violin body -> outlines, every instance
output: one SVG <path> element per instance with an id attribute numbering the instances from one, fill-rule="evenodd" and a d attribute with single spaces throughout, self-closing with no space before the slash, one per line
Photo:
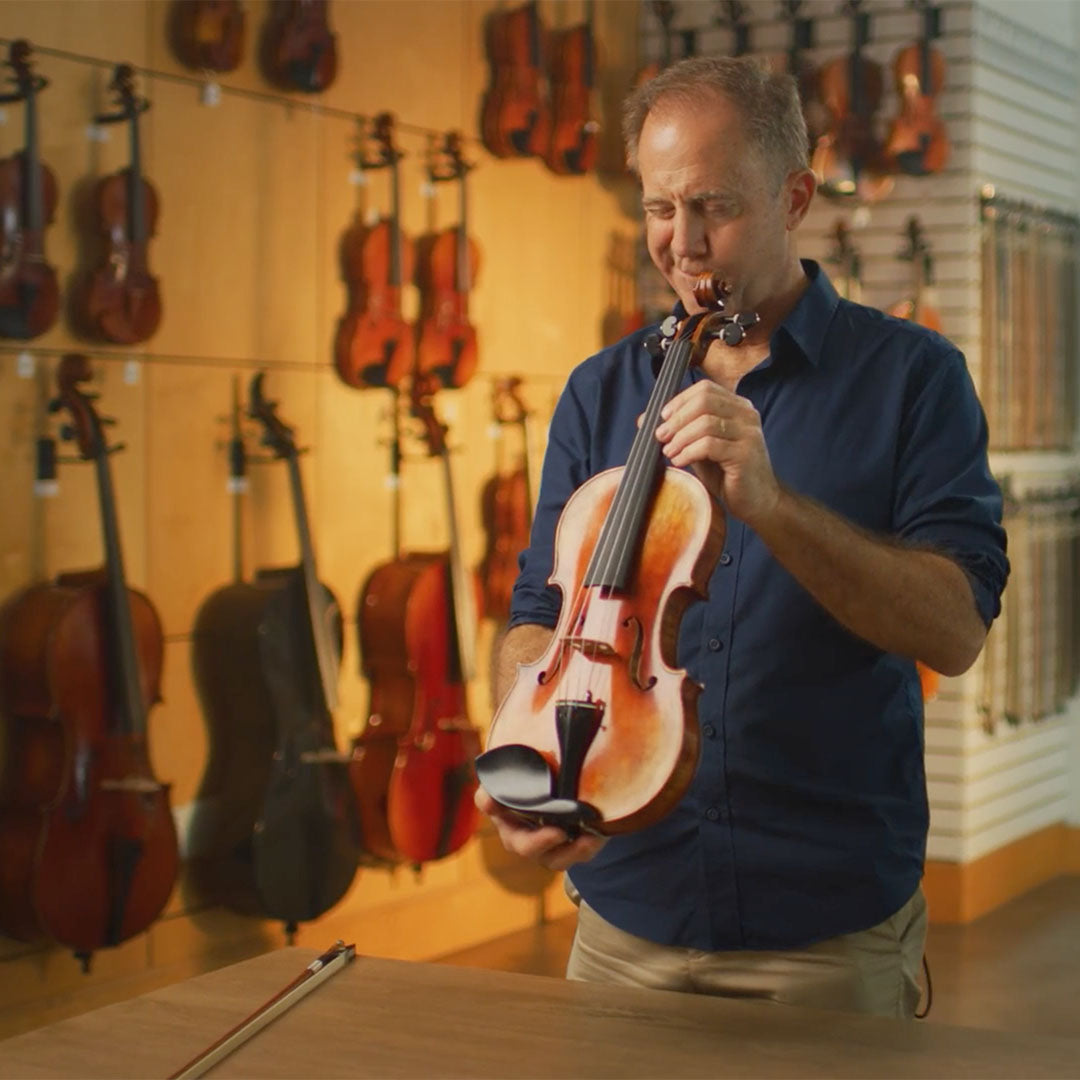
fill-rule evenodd
<path id="1" fill-rule="evenodd" d="M 130 195 L 133 189 L 130 169 L 123 169 L 99 182 L 95 199 L 101 234 L 108 238 L 108 249 L 101 263 L 93 272 L 86 287 L 81 305 L 88 331 L 95 337 L 120 344 L 134 344 L 147 340 L 155 333 L 160 323 L 162 307 L 158 281 L 149 271 L 147 244 L 137 242 L 129 233 Z M 147 237 L 154 235 L 159 211 L 158 197 L 152 185 L 141 178 L 134 196 L 142 202 Z"/>
<path id="2" fill-rule="evenodd" d="M 312 93 L 324 91 L 333 83 L 337 72 L 337 37 L 330 29 L 328 21 L 329 0 L 278 0 L 275 12 L 266 23 L 260 50 L 264 73 L 270 82 L 284 89 Z"/>
<path id="3" fill-rule="evenodd" d="M 541 31 L 537 4 L 534 0 L 513 10 L 491 13 L 486 24 L 487 50 L 492 69 L 491 82 L 482 104 L 481 131 L 484 144 L 491 153 L 500 158 L 544 154 L 551 130 L 551 120 L 541 83 Z"/>
<path id="4" fill-rule="evenodd" d="M 393 282 L 392 263 L 396 231 L 400 254 L 400 280 L 409 280 L 413 273 L 414 254 L 412 242 L 387 219 L 370 228 L 357 221 L 346 234 L 341 245 L 344 273 L 350 285 L 349 307 L 338 327 L 335 342 L 335 362 L 340 377 L 352 387 L 398 386 L 412 367 L 414 360 L 414 330 L 401 314 L 402 284 Z"/>
<path id="5" fill-rule="evenodd" d="M 227 72 L 237 69 L 241 61 L 245 38 L 245 16 L 239 0 L 174 0 L 169 27 L 172 47 L 181 62 L 193 70 Z"/>
<path id="6" fill-rule="evenodd" d="M 935 307 L 928 304 L 925 300 L 914 297 L 909 297 L 894 304 L 887 309 L 887 314 L 906 320 L 915 322 L 939 333 L 943 333 L 943 326 L 940 314 Z"/>
<path id="7" fill-rule="evenodd" d="M 598 125 L 591 117 L 591 102 L 595 64 L 595 49 L 590 22 L 560 32 L 555 36 L 552 47 L 551 78 L 552 124 L 551 136 L 544 157 L 549 169 L 560 175 L 579 175 L 592 171 L 595 166 L 598 150 Z"/>
<path id="8" fill-rule="evenodd" d="M 59 310 L 59 287 L 55 269 L 45 261 L 43 231 L 30 228 L 25 212 L 29 171 L 25 153 L 21 151 L 0 161 L 0 213 L 2 217 L 2 246 L 0 250 L 0 336 L 28 340 L 44 333 L 55 323 Z M 56 178 L 51 169 L 38 162 L 45 225 L 52 224 L 58 197 Z"/>
<path id="9" fill-rule="evenodd" d="M 949 146 L 944 123 L 936 112 L 936 98 L 941 92 L 945 79 L 945 62 L 941 53 L 924 42 L 908 46 L 897 55 L 894 65 L 896 88 L 901 110 L 892 125 L 885 145 L 885 153 L 898 171 L 914 175 L 924 175 L 940 171 L 948 160 Z"/>
<path id="10" fill-rule="evenodd" d="M 178 867 L 177 839 L 166 786 L 154 780 L 145 738 L 122 732 L 116 716 L 123 710 L 112 689 L 114 657 L 107 624 L 107 592 L 103 572 L 62 576 L 56 583 L 33 586 L 11 600 L 0 614 L 0 688 L 9 726 L 0 820 L 0 926 L 5 934 L 24 940 L 47 937 L 85 956 L 97 949 L 118 944 L 142 932 L 157 918 L 171 894 Z M 137 650 L 139 684 L 145 707 L 158 700 L 163 650 L 162 627 L 152 604 L 141 592 L 127 590 Z"/>
<path id="11" fill-rule="evenodd" d="M 585 573 L 624 471 L 622 466 L 591 477 L 567 502 L 558 525 L 552 581 L 564 595 L 560 619 L 548 650 L 536 663 L 519 666 L 517 678 L 495 716 L 488 739 L 488 751 L 511 744 L 529 745 L 541 754 L 554 774 L 564 767 L 554 716 L 559 701 L 578 702 L 586 686 L 591 704 L 600 706 L 604 714 L 582 764 L 576 797 L 600 814 L 591 829 L 607 835 L 639 829 L 662 818 L 684 795 L 693 776 L 700 744 L 695 704 L 701 688 L 676 667 L 677 632 L 682 612 L 697 593 L 702 595 L 724 542 L 723 521 L 703 486 L 692 475 L 672 468 L 662 470 L 628 588 L 603 596 L 600 588 L 584 587 Z"/>
<path id="12" fill-rule="evenodd" d="M 468 288 L 462 288 L 459 283 L 460 251 L 461 239 L 458 226 L 439 232 L 424 254 L 421 287 L 425 300 L 416 355 L 416 365 L 421 372 L 434 374 L 443 386 L 458 387 L 465 385 L 475 371 L 478 359 L 477 334 L 468 317 Z M 480 265 L 479 247 L 469 237 L 465 242 L 466 282 L 474 281 Z"/>

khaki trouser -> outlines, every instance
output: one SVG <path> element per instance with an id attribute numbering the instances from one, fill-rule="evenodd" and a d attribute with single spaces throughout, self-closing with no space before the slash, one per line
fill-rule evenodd
<path id="1" fill-rule="evenodd" d="M 581 900 L 567 877 L 566 888 L 579 907 L 577 928 L 567 968 L 567 978 L 761 1000 L 818 1008 L 852 1011 L 898 1018 L 912 1018 L 920 1000 L 919 978 L 927 926 L 926 903 L 921 888 L 891 917 L 869 929 L 836 937 L 799 949 L 780 951 L 707 951 L 659 945 L 617 929 Z"/>

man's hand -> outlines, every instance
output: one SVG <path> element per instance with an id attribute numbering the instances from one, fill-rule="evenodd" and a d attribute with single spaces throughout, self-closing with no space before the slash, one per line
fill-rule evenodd
<path id="1" fill-rule="evenodd" d="M 584 833 L 572 841 L 563 830 L 552 826 L 532 827 L 495 802 L 481 786 L 475 794 L 475 804 L 479 810 L 490 817 L 506 850 L 535 862 L 551 870 L 564 870 L 570 866 L 590 859 L 606 844 L 606 838 Z"/>
<path id="2" fill-rule="evenodd" d="M 657 429 L 656 436 L 671 464 L 678 467 L 691 466 L 710 492 L 735 517 L 751 525 L 772 512 L 780 498 L 780 488 L 772 468 L 762 431 L 760 416 L 752 403 L 709 379 L 703 379 L 675 396 L 661 411 L 662 422 Z"/>

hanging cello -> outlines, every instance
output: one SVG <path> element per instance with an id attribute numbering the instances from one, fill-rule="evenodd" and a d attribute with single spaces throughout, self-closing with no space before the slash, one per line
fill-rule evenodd
<path id="1" fill-rule="evenodd" d="M 447 163 L 443 169 L 433 165 L 428 171 L 431 182 L 457 181 L 459 209 L 457 225 L 439 233 L 425 249 L 419 268 L 422 303 L 416 366 L 419 373 L 432 373 L 443 387 L 462 387 L 471 377 L 477 365 L 477 340 L 475 327 L 469 320 L 469 296 L 479 265 L 479 249 L 468 233 L 467 173 L 473 167 L 462 159 L 460 134 L 452 132 L 446 135 L 442 151 Z"/>
<path id="2" fill-rule="evenodd" d="M 691 472 L 662 465 L 662 450 L 654 435 L 662 408 L 679 391 L 691 364 L 700 362 L 714 337 L 736 346 L 757 315 L 725 316 L 722 299 L 730 290 L 714 275 L 700 276 L 694 294 L 703 312 L 687 317 L 667 344 L 664 359 L 625 465 L 589 478 L 569 499 L 559 519 L 551 583 L 562 589 L 563 599 L 559 621 L 546 652 L 534 663 L 521 666 L 491 725 L 486 751 L 476 762 L 479 781 L 495 801 L 531 822 L 558 825 L 573 836 L 583 830 L 600 834 L 626 833 L 658 821 L 682 798 L 692 779 L 700 745 L 695 703 L 701 688 L 676 667 L 675 652 L 681 614 L 694 595 L 702 595 L 724 542 L 725 528 L 719 505 Z"/>
<path id="3" fill-rule="evenodd" d="M 59 396 L 50 408 L 67 410 L 82 458 L 95 464 L 105 557 L 102 570 L 61 575 L 54 584 L 32 585 L 0 611 L 0 696 L 8 722 L 0 818 L 0 930 L 22 940 L 45 937 L 73 949 L 87 971 L 93 951 L 118 944 L 146 930 L 161 912 L 172 891 L 178 867 L 177 837 L 169 804 L 169 788 L 155 779 L 148 754 L 147 725 L 150 707 L 158 701 L 164 640 L 159 617 L 146 596 L 127 587 L 108 456 L 122 446 L 107 446 L 102 419 L 79 385 L 91 377 L 89 362 L 82 354 L 67 354 L 58 368 Z"/>
<path id="4" fill-rule="evenodd" d="M 157 279 L 150 274 L 148 262 L 148 242 L 155 230 L 159 201 L 152 185 L 142 176 L 139 119 L 150 103 L 134 94 L 134 69 L 128 64 L 117 65 L 110 87 L 117 94 L 120 111 L 95 117 L 96 124 L 127 123 L 129 131 L 130 165 L 99 182 L 95 197 L 100 233 L 108 239 L 108 248 L 99 265 L 75 299 L 76 315 L 87 335 L 121 344 L 133 344 L 147 340 L 158 328 L 162 311 Z"/>
<path id="5" fill-rule="evenodd" d="M 59 309 L 59 292 L 56 271 L 46 260 L 44 248 L 45 227 L 53 221 L 57 202 L 57 183 L 52 170 L 40 160 L 38 143 L 37 94 L 48 85 L 48 80 L 32 71 L 30 64 L 30 45 L 24 40 L 16 40 L 10 46 L 8 64 L 13 69 L 16 93 L 0 96 L 0 103 L 24 102 L 24 148 L 16 154 L 0 161 L 0 205 L 2 236 L 0 251 L 0 336 L 24 340 L 38 337 L 54 325 Z"/>
<path id="6" fill-rule="evenodd" d="M 392 113 L 382 113 L 375 119 L 374 137 L 378 146 L 377 156 L 368 157 L 361 146 L 359 161 L 364 170 L 387 169 L 390 177 L 390 213 L 370 228 L 358 219 L 343 238 L 342 255 L 346 279 L 350 287 L 349 306 L 337 329 L 335 344 L 335 363 L 340 378 L 354 388 L 378 386 L 398 387 L 412 365 L 414 356 L 413 327 L 401 315 L 402 286 L 413 277 L 413 245 L 402 231 L 400 217 L 400 189 L 398 164 L 402 155 L 394 143 Z"/>
<path id="7" fill-rule="evenodd" d="M 264 915 L 285 921 L 290 937 L 297 922 L 310 921 L 330 908 L 344 895 L 355 875 L 359 857 L 356 809 L 347 769 L 348 758 L 336 748 L 332 713 L 338 703 L 337 675 L 342 641 L 340 610 L 332 592 L 318 580 L 294 433 L 277 417 L 276 404 L 263 397 L 261 372 L 252 379 L 249 412 L 263 426 L 263 441 L 287 467 L 301 558 L 298 567 L 260 573 L 255 581 L 267 594 L 251 634 L 257 638 L 260 667 L 276 729 L 276 742 L 264 799 L 253 833 L 251 852 L 253 887 Z"/>

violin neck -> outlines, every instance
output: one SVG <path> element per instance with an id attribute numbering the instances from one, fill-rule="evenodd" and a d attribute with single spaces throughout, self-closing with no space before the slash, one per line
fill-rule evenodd
<path id="1" fill-rule="evenodd" d="M 529 521 L 531 525 L 535 503 L 539 490 L 539 478 L 537 474 L 537 459 L 532 447 L 532 424 L 531 414 L 524 412 L 520 420 L 523 445 L 524 473 L 526 484 L 526 499 Z"/>
<path id="2" fill-rule="evenodd" d="M 240 427 L 239 377 L 233 377 L 233 392 L 232 434 L 229 445 L 230 490 L 232 497 L 232 534 L 233 574 L 234 583 L 243 582 L 242 503 L 242 497 L 245 487 L 245 462 L 246 454 Z"/>
<path id="3" fill-rule="evenodd" d="M 399 405 L 400 390 L 394 386 L 391 390 L 392 396 L 392 406 L 391 410 L 392 426 L 390 445 L 390 469 L 389 482 L 392 498 L 392 509 L 391 514 L 393 559 L 397 561 L 401 555 L 402 540 L 401 471 L 401 447 Z"/>
<path id="4" fill-rule="evenodd" d="M 330 629 L 326 616 L 326 609 L 316 571 L 315 559 L 304 495 L 298 455 L 294 453 L 286 457 L 289 473 L 290 486 L 299 540 L 302 573 L 308 616 L 325 705 L 328 710 L 336 709 L 338 702 L 336 671 L 330 639 Z"/>
<path id="5" fill-rule="evenodd" d="M 106 567 L 106 618 L 111 646 L 109 659 L 114 707 L 114 733 L 138 737 L 146 734 L 146 708 L 140 681 L 133 623 L 126 581 L 108 452 L 102 438 L 100 452 L 95 458 Z"/>
<path id="6" fill-rule="evenodd" d="M 584 577 L 584 586 L 599 586 L 621 591 L 626 589 L 633 564 L 638 554 L 639 541 L 661 469 L 661 447 L 654 434 L 660 420 L 661 409 L 678 391 L 691 364 L 692 346 L 688 338 L 674 340 L 669 347 L 631 448 L 626 465 Z"/>
<path id="7" fill-rule="evenodd" d="M 449 547 L 449 561 L 451 602 L 456 643 L 456 655 L 460 677 L 463 684 L 475 675 L 475 651 L 476 619 L 473 594 L 461 551 L 449 451 L 444 449 L 441 456 L 450 542 Z"/>
<path id="8" fill-rule="evenodd" d="M 32 84 L 27 91 L 25 99 L 25 159 L 24 224 L 25 230 L 37 236 L 44 231 L 44 204 L 37 124 L 36 91 Z"/>
<path id="9" fill-rule="evenodd" d="M 134 105 L 129 121 L 130 165 L 128 176 L 129 234 L 133 245 L 138 246 L 144 244 L 146 239 L 146 219 L 141 171 L 141 156 L 138 114 L 138 107 Z"/>
<path id="10" fill-rule="evenodd" d="M 390 286 L 399 288 L 402 284 L 402 262 L 400 216 L 400 201 L 398 168 L 396 155 L 392 154 L 390 165 L 391 187 L 391 211 L 389 223 L 390 237 Z"/>
<path id="11" fill-rule="evenodd" d="M 468 205 L 465 172 L 464 168 L 459 178 L 459 221 L 456 236 L 456 291 L 461 298 L 463 309 L 467 302 L 467 296 L 471 287 L 468 252 Z"/>

